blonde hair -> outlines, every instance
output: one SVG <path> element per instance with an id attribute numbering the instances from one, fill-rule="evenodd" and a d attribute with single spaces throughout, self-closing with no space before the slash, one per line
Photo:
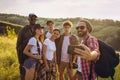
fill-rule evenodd
<path id="1" fill-rule="evenodd" d="M 68 25 L 72 27 L 73 25 L 71 21 L 69 20 L 67 20 L 63 22 L 63 26 L 64 26 Z"/>

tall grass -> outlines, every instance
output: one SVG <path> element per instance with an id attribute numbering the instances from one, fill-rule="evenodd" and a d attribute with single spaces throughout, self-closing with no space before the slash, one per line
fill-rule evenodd
<path id="1" fill-rule="evenodd" d="M 9 38 L 13 38 L 11 39 L 16 38 L 17 34 L 15 32 L 14 28 L 12 28 L 8 26 L 6 28 L 7 31 L 6 36 Z"/>
<path id="2" fill-rule="evenodd" d="M 19 72 L 18 68 L 19 64 L 18 63 L 17 56 L 15 48 L 16 42 L 16 38 L 12 39 L 14 38 L 10 38 L 2 36 L 0 38 L 0 80 L 18 80 L 19 76 Z"/>
<path id="3" fill-rule="evenodd" d="M 0 36 L 0 80 L 17 80 L 21 79 L 19 77 L 19 66 L 17 57 L 16 48 L 16 42 L 17 38 L 16 35 L 12 35 L 15 33 L 13 33 L 9 31 L 9 32 L 8 36 Z M 116 68 L 116 72 L 114 78 L 116 80 L 120 80 L 120 63 Z M 112 80 L 109 78 L 99 78 L 99 80 Z M 68 74 L 65 74 L 65 80 L 68 80 Z M 57 80 L 58 80 L 58 72 L 57 74 Z"/>

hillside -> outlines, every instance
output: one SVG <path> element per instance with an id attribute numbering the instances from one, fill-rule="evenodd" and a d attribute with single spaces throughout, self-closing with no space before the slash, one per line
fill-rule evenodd
<path id="1" fill-rule="evenodd" d="M 120 40 L 120 21 L 116 21 L 109 19 L 88 19 L 93 25 L 93 27 L 94 29 L 92 34 L 98 38 L 98 39 L 102 39 L 104 41 L 108 43 L 117 50 L 120 50 L 120 45 L 118 44 Z M 1 23 L 1 21 L 4 21 L 4 26 L 4 27 L 7 26 L 12 23 L 24 26 L 24 25 L 28 24 L 28 20 L 26 16 L 22 16 L 13 14 L 0 14 L 0 26 L 0 32 L 4 32 L 3 27 L 3 26 L 1 28 L 1 26 L 3 23 Z M 57 19 L 51 18 L 43 18 L 39 17 L 37 21 L 38 24 L 39 22 L 42 26 L 46 26 L 46 24 L 47 20 L 51 20 L 54 21 L 55 25 L 55 27 L 60 29 L 62 32 L 62 25 L 63 21 L 67 20 L 68 19 L 72 21 L 73 23 L 72 32 L 76 34 L 76 32 L 75 27 L 77 23 L 80 19 L 85 19 L 83 18 L 78 17 L 76 18 L 64 18 L 66 19 L 60 18 L 55 18 Z M 20 26 L 15 27 L 13 27 L 18 29 L 15 29 L 16 34 L 20 29 Z M 15 26 L 14 24 L 13 26 Z M 5 23 L 6 22 L 8 23 Z"/>
<path id="2" fill-rule="evenodd" d="M 21 25 L 25 25 L 28 24 L 27 16 L 22 16 L 14 14 L 1 14 L 0 12 L 0 20 L 13 23 Z M 61 26 L 61 24 L 63 21 L 68 19 L 72 21 L 74 25 L 75 24 L 81 19 L 86 19 L 88 18 L 75 17 L 77 18 L 45 18 L 39 17 L 37 21 L 37 23 L 40 23 L 45 26 L 47 20 L 53 20 L 55 22 L 56 26 Z M 111 19 L 87 19 L 94 25 L 105 26 L 119 26 L 120 28 L 120 21 L 115 21 Z"/>
<path id="3" fill-rule="evenodd" d="M 23 26 L 16 24 L 11 23 L 3 21 L 0 21 L 0 34 L 4 34 L 7 33 L 7 29 L 14 29 L 14 30 L 17 35 L 18 33 L 21 28 L 22 26 L 23 28 Z"/>

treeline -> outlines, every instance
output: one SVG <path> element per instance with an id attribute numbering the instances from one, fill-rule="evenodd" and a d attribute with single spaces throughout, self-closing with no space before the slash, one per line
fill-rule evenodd
<path id="1" fill-rule="evenodd" d="M 116 50 L 120 50 L 120 44 L 119 46 L 120 36 L 120 21 L 117 21 L 109 19 L 90 19 L 78 17 L 76 18 L 45 18 L 39 17 L 37 21 L 37 23 L 39 23 L 46 28 L 46 24 L 47 20 L 51 20 L 54 21 L 55 25 L 55 27 L 60 29 L 62 32 L 62 25 L 63 21 L 67 20 L 68 19 L 72 21 L 73 23 L 72 32 L 76 34 L 76 32 L 75 27 L 78 21 L 82 19 L 86 19 L 90 21 L 93 25 L 93 30 L 92 34 L 97 37 L 97 38 L 102 40 L 108 43 L 113 46 Z M 12 14 L 0 14 L 0 20 L 3 21 L 12 23 L 17 24 L 24 26 L 24 25 L 28 24 L 27 16 L 23 16 Z"/>
<path id="2" fill-rule="evenodd" d="M 53 18 L 45 18 L 39 17 L 38 19 L 38 23 L 40 23 L 44 25 L 45 25 L 46 21 L 49 20 L 53 20 L 56 24 L 56 26 L 60 26 L 63 21 L 68 19 L 72 21 L 74 25 L 76 23 L 81 19 L 85 19 L 89 20 L 92 24 L 96 26 L 96 25 L 103 26 L 119 26 L 120 28 L 120 21 L 116 20 L 117 21 L 110 19 L 90 19 L 78 17 L 74 18 L 55 18 L 57 19 Z M 7 22 L 16 23 L 14 24 L 24 25 L 28 24 L 27 16 L 22 16 L 14 14 L 2 14 L 1 12 L 0 16 L 0 20 L 2 20 Z"/>

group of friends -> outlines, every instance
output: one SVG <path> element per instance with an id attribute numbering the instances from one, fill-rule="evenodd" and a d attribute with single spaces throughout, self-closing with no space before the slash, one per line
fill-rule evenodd
<path id="1" fill-rule="evenodd" d="M 69 80 L 90 80 L 90 66 L 92 63 L 92 69 L 91 80 L 97 80 L 97 76 L 95 72 L 94 65 L 91 61 L 96 62 L 99 58 L 100 54 L 99 50 L 99 46 L 98 42 L 96 38 L 90 34 L 92 31 L 92 27 L 91 23 L 87 20 L 81 20 L 77 23 L 75 28 L 76 28 L 77 35 L 71 33 L 71 29 L 73 26 L 72 22 L 69 20 L 64 21 L 62 25 L 63 31 L 63 33 L 58 29 L 55 28 L 55 25 L 53 21 L 49 20 L 46 23 L 48 30 L 46 31 L 44 31 L 44 27 L 39 24 L 36 24 L 37 18 L 38 17 L 34 14 L 29 14 L 28 18 L 29 24 L 22 28 L 19 33 L 18 36 L 16 49 L 17 49 L 18 60 L 20 65 L 19 67 L 21 80 L 56 80 L 56 75 L 58 71 L 59 75 L 59 80 L 65 80 L 64 77 L 65 69 L 66 69 L 68 74 Z M 69 54 L 68 51 L 68 46 L 70 45 L 80 45 L 84 50 L 77 48 L 74 49 L 74 52 L 78 54 Z M 78 67 L 75 74 L 73 74 L 73 64 L 76 63 L 77 63 Z M 36 69 L 36 67 L 38 63 L 40 64 L 39 69 L 39 73 Z M 39 78 L 35 79 L 36 74 Z"/>

